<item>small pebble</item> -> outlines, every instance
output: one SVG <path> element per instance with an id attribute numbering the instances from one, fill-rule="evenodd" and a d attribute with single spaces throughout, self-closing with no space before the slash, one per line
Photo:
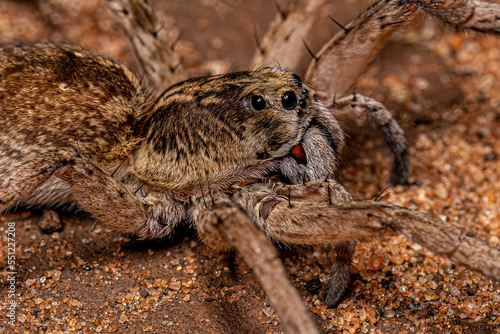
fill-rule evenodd
<path id="1" fill-rule="evenodd" d="M 32 285 L 36 283 L 36 279 L 27 279 L 25 283 L 27 287 L 31 287 Z"/>
<path id="2" fill-rule="evenodd" d="M 378 271 L 383 267 L 384 263 L 384 259 L 382 255 L 378 253 L 373 253 L 369 260 L 369 269 L 373 271 Z"/>
<path id="3" fill-rule="evenodd" d="M 125 314 L 121 314 L 120 319 L 119 317 L 119 321 L 122 325 L 123 324 L 128 320 L 128 318 Z"/>
<path id="4" fill-rule="evenodd" d="M 312 273 L 308 272 L 307 272 L 303 275 L 302 279 L 307 282 L 307 281 L 311 281 L 314 277 L 314 275 Z"/>
<path id="5" fill-rule="evenodd" d="M 429 301 L 437 299 L 437 297 L 435 293 L 429 290 L 425 292 L 424 295 L 425 300 Z"/>
<path id="6" fill-rule="evenodd" d="M 19 314 L 18 319 L 19 322 L 24 323 L 25 323 L 25 322 L 27 318 L 28 317 L 24 314 Z"/>
<path id="7" fill-rule="evenodd" d="M 181 282 L 179 281 L 174 281 L 169 283 L 169 288 L 172 290 L 176 291 L 180 290 L 181 286 Z"/>
<path id="8" fill-rule="evenodd" d="M 369 319 L 372 324 L 375 324 L 377 321 L 377 316 L 375 308 L 369 305 L 366 305 L 364 308 L 365 312 Z"/>
<path id="9" fill-rule="evenodd" d="M 428 308 L 423 308 L 425 309 L 422 309 L 417 312 L 417 316 L 421 319 L 425 319 L 429 317 L 431 314 L 431 313 Z"/>
<path id="10" fill-rule="evenodd" d="M 58 281 L 59 280 L 62 273 L 62 272 L 58 270 L 54 270 L 53 275 L 53 277 L 52 275 L 54 281 Z"/>
<path id="11" fill-rule="evenodd" d="M 404 259 L 402 255 L 398 253 L 399 254 L 396 254 L 392 255 L 390 259 L 393 264 L 400 265 L 404 263 Z"/>
<path id="12" fill-rule="evenodd" d="M 395 316 L 395 311 L 391 308 L 389 308 L 384 311 L 384 316 L 388 318 L 391 318 Z"/>
<path id="13" fill-rule="evenodd" d="M 61 220 L 57 212 L 53 210 L 44 210 L 43 215 L 39 221 L 38 224 L 40 228 L 44 233 L 49 233 L 47 234 L 53 233 L 57 231 L 61 231 L 63 227 Z"/>

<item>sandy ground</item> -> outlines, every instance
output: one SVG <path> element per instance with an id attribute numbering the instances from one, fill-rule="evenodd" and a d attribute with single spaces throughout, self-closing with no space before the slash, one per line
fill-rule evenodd
<path id="1" fill-rule="evenodd" d="M 62 215 L 64 229 L 50 234 L 42 233 L 37 223 L 41 214 L 36 211 L 5 215 L 0 225 L 0 270 L 7 271 L 8 222 L 15 222 L 16 260 L 16 322 L 9 326 L 6 308 L 9 304 L 7 274 L 1 275 L 3 284 L 0 333 L 273 333 L 282 332 L 282 326 L 255 277 L 238 254 L 221 254 L 200 243 L 194 231 L 187 229 L 162 242 L 136 242 L 99 225 L 92 228 L 94 220 L 82 216 Z M 500 39 L 469 33 L 450 32 L 429 20 L 417 27 L 396 35 L 357 83 L 356 91 L 380 100 L 391 109 L 407 133 L 411 156 L 410 185 L 394 187 L 386 200 L 437 216 L 476 235 L 496 247 L 500 247 L 500 183 L 498 170 L 500 166 Z M 282 257 L 292 282 L 299 290 L 319 327 L 326 333 L 357 333 L 388 332 L 413 333 L 500 333 L 500 285 L 432 254 L 401 237 L 365 243 L 358 247 L 353 266 L 354 276 L 348 295 L 336 309 L 327 309 L 317 297 L 329 263 L 325 252 L 305 249 L 282 250 Z M 177 49 L 191 73 L 248 69 L 251 56 L 255 49 L 254 26 L 261 36 L 276 12 L 274 3 L 266 1 L 157 1 L 158 15 L 173 39 L 182 33 Z M 0 44 L 23 40 L 41 40 L 78 44 L 110 55 L 134 67 L 132 51 L 109 9 L 98 0 L 74 1 L 65 0 L 25 1 L 0 0 Z M 360 126 L 353 122 L 344 122 L 349 138 L 340 179 L 358 199 L 372 198 L 389 184 L 390 156 L 382 137 L 367 124 Z M 326 5 L 323 11 L 345 24 L 367 6 L 367 1 L 342 1 Z M 314 51 L 337 29 L 325 15 L 307 41 Z"/>

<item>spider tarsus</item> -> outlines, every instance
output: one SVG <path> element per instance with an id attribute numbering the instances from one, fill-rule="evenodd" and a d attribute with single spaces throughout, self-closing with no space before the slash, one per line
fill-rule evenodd
<path id="1" fill-rule="evenodd" d="M 390 178 L 390 181 L 392 185 L 406 184 L 408 182 L 409 166 L 408 151 L 405 149 L 401 152 L 397 152 L 393 150 L 394 154 L 394 158 L 393 165 Z"/>
<path id="2" fill-rule="evenodd" d="M 335 245 L 336 262 L 332 266 L 325 285 L 322 289 L 320 295 L 327 307 L 332 307 L 336 306 L 344 295 L 347 289 L 351 274 L 350 268 L 352 261 L 352 257 L 355 251 L 356 241 L 348 241 L 350 242 L 345 242 Z"/>
<path id="3" fill-rule="evenodd" d="M 336 306 L 339 302 L 344 294 L 347 288 L 350 276 L 349 272 L 346 276 L 346 270 L 342 270 L 332 271 L 332 273 L 328 279 L 327 283 L 321 291 L 320 295 L 324 302 L 327 307 L 332 308 Z"/>

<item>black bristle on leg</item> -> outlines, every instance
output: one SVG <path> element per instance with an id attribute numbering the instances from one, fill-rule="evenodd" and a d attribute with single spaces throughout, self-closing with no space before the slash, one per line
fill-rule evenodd
<path id="1" fill-rule="evenodd" d="M 130 156 L 128 156 L 123 160 L 122 161 L 114 171 L 112 172 L 111 177 L 113 177 L 117 171 L 118 171 L 128 158 Z"/>
<path id="2" fill-rule="evenodd" d="M 331 206 L 332 202 L 331 191 L 330 184 L 328 184 L 328 191 L 329 203 Z"/>
<path id="3" fill-rule="evenodd" d="M 381 191 L 382 192 L 377 193 L 373 199 L 375 201 L 380 201 L 389 195 L 390 193 L 391 192 L 387 193 L 385 192 L 391 187 L 389 186 L 388 186 Z"/>
<path id="4" fill-rule="evenodd" d="M 209 193 L 211 200 L 213 206 L 215 206 L 215 202 L 211 188 L 208 186 Z"/>
<path id="5" fill-rule="evenodd" d="M 291 187 L 289 184 L 288 189 L 288 199 L 289 207 L 292 207 L 291 200 Z"/>
<path id="6" fill-rule="evenodd" d="M 135 195 L 143 188 L 143 187 L 151 178 L 155 173 L 158 167 L 156 167 L 154 171 L 152 173 L 141 185 L 137 190 L 132 193 Z"/>
<path id="7" fill-rule="evenodd" d="M 309 47 L 305 41 L 304 39 L 303 42 L 303 43 L 306 49 L 311 56 L 315 61 L 318 61 L 319 59 L 312 51 Z"/>
<path id="8" fill-rule="evenodd" d="M 180 32 L 176 39 L 173 42 L 171 46 L 171 50 L 174 51 L 176 46 L 180 40 L 182 36 L 182 32 Z"/>
<path id="9" fill-rule="evenodd" d="M 200 189 L 202 199 L 203 197 L 203 201 L 206 209 L 207 207 L 208 209 L 208 206 L 206 202 L 202 187 L 201 182 L 199 185 Z"/>
<path id="10" fill-rule="evenodd" d="M 350 30 L 346 28 L 346 27 L 342 25 L 332 17 L 330 16 L 328 17 L 337 25 L 342 29 L 343 29 L 345 34 L 347 35 L 348 34 Z"/>

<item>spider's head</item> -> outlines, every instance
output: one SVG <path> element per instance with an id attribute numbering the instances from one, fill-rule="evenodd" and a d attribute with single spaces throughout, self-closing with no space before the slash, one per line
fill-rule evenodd
<path id="1" fill-rule="evenodd" d="M 254 84 L 250 84 L 243 93 L 246 109 L 251 109 L 259 116 L 254 116 L 247 124 L 254 124 L 250 138 L 267 140 L 267 152 L 279 161 L 278 172 L 282 181 L 291 184 L 295 184 L 325 178 L 334 174 L 338 164 L 338 157 L 344 143 L 344 134 L 332 113 L 318 100 L 314 98 L 311 89 L 305 85 L 297 75 L 272 69 L 265 69 L 263 71 L 249 72 L 257 79 Z"/>
<path id="2" fill-rule="evenodd" d="M 308 147 L 316 144 L 316 129 L 327 128 L 326 133 L 332 132 L 328 117 L 324 115 L 319 102 L 313 101 L 310 92 L 297 75 L 284 71 L 267 68 L 258 71 L 230 73 L 224 75 L 191 79 L 167 89 L 156 102 L 153 113 L 146 126 L 146 139 L 135 156 L 136 174 L 144 179 L 151 174 L 153 169 L 157 170 L 147 184 L 155 184 L 159 188 L 180 190 L 198 186 L 200 182 L 206 184 L 229 183 L 250 178 L 260 178 L 282 169 L 287 178 L 290 173 L 287 158 L 306 166 L 312 166 L 310 154 L 322 155 L 317 149 Z"/>
<path id="3" fill-rule="evenodd" d="M 266 68 L 260 71 L 246 72 L 248 76 L 244 81 L 245 85 L 238 98 L 241 108 L 232 110 L 237 117 L 246 117 L 242 123 L 245 129 L 245 138 L 248 144 L 255 152 L 259 160 L 279 159 L 288 154 L 300 141 L 305 131 L 313 117 L 309 89 L 303 85 L 300 77 L 292 73 L 271 68 Z"/>

